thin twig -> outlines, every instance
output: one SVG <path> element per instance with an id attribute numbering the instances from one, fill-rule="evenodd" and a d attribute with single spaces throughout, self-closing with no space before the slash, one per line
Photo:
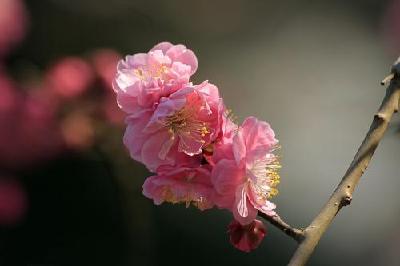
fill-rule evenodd
<path id="1" fill-rule="evenodd" d="M 287 235 L 295 240 L 300 243 L 304 238 L 304 235 L 303 230 L 292 227 L 284 221 L 281 218 L 281 217 L 277 214 L 273 216 L 269 216 L 259 211 L 258 216 L 259 216 L 263 218 L 276 227 Z"/>
<path id="2" fill-rule="evenodd" d="M 389 83 L 394 77 L 394 73 L 390 73 L 389 75 L 384 78 L 381 82 L 381 85 L 385 85 Z"/>
<path id="3" fill-rule="evenodd" d="M 351 203 L 353 192 L 360 178 L 366 169 L 375 151 L 387 128 L 393 114 L 398 111 L 400 95 L 400 81 L 399 77 L 400 65 L 399 58 L 392 68 L 392 75 L 390 75 L 390 84 L 386 91 L 386 95 L 378 111 L 375 115 L 370 128 L 366 136 L 348 169 L 338 186 L 320 212 L 311 223 L 304 231 L 304 237 L 294 255 L 289 263 L 290 266 L 294 266 L 305 265 L 314 250 L 320 239 L 325 232 L 340 209 L 345 206 Z"/>

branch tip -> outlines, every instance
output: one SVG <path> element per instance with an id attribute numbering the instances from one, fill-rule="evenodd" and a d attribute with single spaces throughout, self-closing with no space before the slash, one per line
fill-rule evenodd
<path id="1" fill-rule="evenodd" d="M 383 79 L 383 80 L 379 83 L 383 86 L 389 83 L 394 77 L 395 76 L 394 73 L 392 73 L 390 74 Z"/>

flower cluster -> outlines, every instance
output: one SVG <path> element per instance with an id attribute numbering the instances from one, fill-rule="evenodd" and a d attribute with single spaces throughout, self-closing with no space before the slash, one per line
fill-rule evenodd
<path id="1" fill-rule="evenodd" d="M 191 204 L 202 210 L 217 207 L 231 211 L 235 220 L 229 227 L 231 243 L 240 250 L 248 252 L 258 246 L 266 232 L 261 222 L 255 219 L 259 211 L 271 216 L 275 214 L 275 205 L 268 200 L 278 193 L 276 187 L 279 182 L 278 172 L 280 165 L 277 157 L 274 153 L 278 142 L 269 124 L 254 117 L 247 117 L 241 125 L 236 124 L 225 106 L 216 86 L 207 81 L 197 85 L 190 81 L 191 76 L 197 71 L 198 63 L 195 54 L 183 45 L 175 45 L 163 41 L 146 53 L 141 53 L 126 57 L 118 63 L 116 76 L 113 83 L 119 107 L 127 113 L 126 122 L 127 126 L 123 141 L 133 159 L 144 164 L 154 175 L 146 179 L 143 186 L 143 194 L 158 204 L 165 202 Z"/>

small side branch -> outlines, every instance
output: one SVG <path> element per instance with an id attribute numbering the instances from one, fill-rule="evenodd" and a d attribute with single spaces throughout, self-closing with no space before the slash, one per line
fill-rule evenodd
<path id="1" fill-rule="evenodd" d="M 292 227 L 290 225 L 283 221 L 279 215 L 269 216 L 259 211 L 258 215 L 263 218 L 290 237 L 297 241 L 297 242 L 301 242 L 304 238 L 304 235 L 303 230 Z"/>
<path id="2" fill-rule="evenodd" d="M 387 90 L 386 95 L 382 102 L 381 106 L 375 116 L 368 132 L 349 167 L 338 186 L 320 212 L 311 223 L 304 231 L 304 239 L 300 241 L 299 246 L 289 263 L 290 266 L 297 266 L 305 265 L 314 250 L 320 239 L 325 232 L 340 209 L 345 206 L 351 203 L 353 192 L 359 181 L 366 169 L 374 153 L 388 126 L 393 114 L 398 111 L 400 95 L 400 80 L 399 76 L 400 70 L 400 57 L 393 66 L 391 75 L 384 79 L 383 83 L 391 82 Z"/>

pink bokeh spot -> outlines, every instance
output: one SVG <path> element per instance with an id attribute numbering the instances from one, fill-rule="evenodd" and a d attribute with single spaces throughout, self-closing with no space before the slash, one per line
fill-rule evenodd
<path id="1" fill-rule="evenodd" d="M 0 70 L 0 96 L 1 94 L 0 101 L 0 116 L 4 116 L 7 112 L 8 115 L 15 107 L 18 101 L 18 94 L 15 90 L 15 85 L 13 81 L 4 73 Z"/>
<path id="2" fill-rule="evenodd" d="M 112 83 L 116 73 L 116 68 L 118 63 L 121 59 L 121 55 L 117 52 L 111 49 L 99 49 L 94 52 L 91 57 L 92 63 L 95 71 L 97 75 L 102 81 L 104 86 L 111 89 L 112 87 Z"/>
<path id="3" fill-rule="evenodd" d="M 0 58 L 4 56 L 12 50 L 25 36 L 27 30 L 28 20 L 26 9 L 22 0 L 0 0 Z"/>
<path id="4" fill-rule="evenodd" d="M 103 102 L 102 107 L 104 114 L 104 115 L 108 122 L 115 125 L 120 126 L 124 124 L 125 117 L 125 113 L 121 110 L 120 110 L 116 104 L 114 96 L 112 93 L 106 92 L 106 96 L 104 101 Z"/>
<path id="5" fill-rule="evenodd" d="M 0 113 L 0 166 L 12 169 L 27 166 L 52 157 L 60 152 L 64 146 L 54 113 L 50 103 L 40 98 L 34 97 L 28 94 L 25 95 L 18 91 L 12 83 L 8 83 L 7 91 L 12 95 L 7 101 L 7 109 L 1 108 Z M 6 87 L 2 86 L 0 91 L 4 91 Z"/>
<path id="6" fill-rule="evenodd" d="M 94 127 L 93 122 L 89 116 L 82 112 L 76 111 L 71 113 L 65 118 L 61 122 L 61 126 L 60 124 L 63 139 L 67 147 L 73 149 L 79 150 L 83 150 L 90 147 L 94 143 L 95 135 L 95 131 Z"/>
<path id="7" fill-rule="evenodd" d="M 24 189 L 21 183 L 16 180 L 12 179 L 4 178 L 0 178 L 0 224 L 10 226 L 8 225 L 13 225 L 19 222 L 23 219 L 26 212 L 28 203 L 26 194 Z"/>
<path id="8" fill-rule="evenodd" d="M 91 67 L 87 62 L 82 59 L 78 57 L 66 57 L 59 61 L 54 65 L 50 69 L 46 75 L 46 86 L 53 90 L 56 94 L 62 97 L 67 98 L 71 98 L 76 97 L 80 95 L 86 91 L 90 86 L 93 80 L 94 76 L 93 71 Z"/>

